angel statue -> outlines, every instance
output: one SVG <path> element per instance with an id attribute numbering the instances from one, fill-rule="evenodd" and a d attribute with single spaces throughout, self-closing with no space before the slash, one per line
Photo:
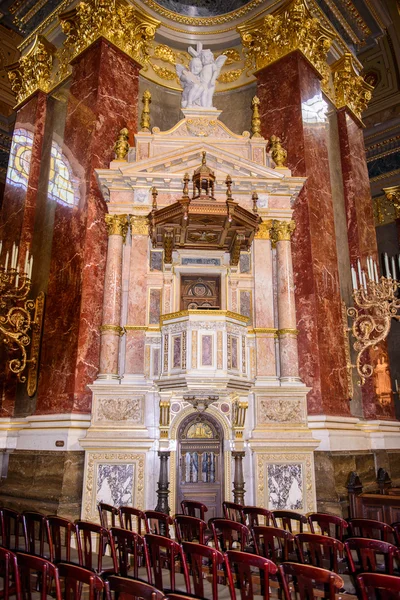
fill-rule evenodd
<path id="1" fill-rule="evenodd" d="M 181 104 L 181 108 L 192 108 L 197 106 L 204 108 L 213 108 L 212 102 L 216 84 L 216 80 L 227 58 L 225 55 L 221 55 L 215 59 L 211 50 L 207 49 L 203 49 L 202 44 L 198 43 L 196 49 L 189 47 L 188 51 L 192 58 L 188 68 L 181 64 L 176 65 L 176 71 L 180 80 L 183 90 Z"/>

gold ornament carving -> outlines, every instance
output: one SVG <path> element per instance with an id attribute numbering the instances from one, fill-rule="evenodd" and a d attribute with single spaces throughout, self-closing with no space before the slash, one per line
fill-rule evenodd
<path id="1" fill-rule="evenodd" d="M 132 235 L 148 235 L 149 229 L 148 220 L 146 216 L 131 216 L 130 219 L 131 231 Z"/>
<path id="2" fill-rule="evenodd" d="M 287 399 L 277 399 L 271 398 L 269 399 L 260 399 L 259 404 L 259 409 L 258 418 L 260 424 L 265 424 L 269 422 L 301 422 L 302 420 L 301 400 L 292 401 Z"/>
<path id="3" fill-rule="evenodd" d="M 150 113 L 151 93 L 149 90 L 145 90 L 142 97 L 143 108 L 141 116 L 141 132 L 150 132 L 151 125 L 150 120 Z"/>
<path id="4" fill-rule="evenodd" d="M 267 66 L 296 50 L 300 51 L 316 70 L 325 83 L 329 78 L 329 68 L 326 59 L 334 34 L 333 32 L 322 26 L 318 20 L 312 16 L 304 0 L 293 0 L 274 14 L 269 14 L 258 20 L 251 21 L 237 27 L 240 34 L 246 57 L 246 65 L 249 69 L 258 70 Z"/>
<path id="5" fill-rule="evenodd" d="M 242 68 L 232 70 L 221 73 L 217 80 L 221 83 L 230 83 L 236 81 L 241 75 L 244 71 L 246 69 Z"/>
<path id="6" fill-rule="evenodd" d="M 274 243 L 281 241 L 290 241 L 291 235 L 297 226 L 293 220 L 289 221 L 280 221 L 274 220 L 271 230 L 271 238 Z"/>
<path id="7" fill-rule="evenodd" d="M 394 209 L 396 219 L 400 219 L 400 185 L 396 186 L 385 188 L 383 188 L 386 198 L 393 207 Z"/>
<path id="8" fill-rule="evenodd" d="M 271 157 L 274 161 L 277 168 L 285 168 L 285 164 L 287 157 L 287 151 L 282 147 L 280 138 L 274 135 L 272 135 L 270 139 L 269 145 Z"/>
<path id="9" fill-rule="evenodd" d="M 260 101 L 258 96 L 254 96 L 251 103 L 252 109 L 252 119 L 251 124 L 252 138 L 261 138 L 261 122 L 259 113 L 259 109 Z"/>
<path id="10" fill-rule="evenodd" d="M 54 57 L 56 50 L 54 46 L 49 42 L 43 36 L 39 35 L 35 39 L 32 47 L 28 53 L 17 62 L 7 67 L 8 77 L 13 91 L 16 95 L 18 104 L 37 91 L 40 90 L 47 93 L 50 88 L 50 78 L 52 70 Z"/>
<path id="11" fill-rule="evenodd" d="M 259 229 L 255 236 L 255 239 L 260 239 L 267 240 L 271 239 L 271 232 L 273 225 L 273 221 L 271 220 L 265 220 L 267 221 L 263 221 L 259 226 Z"/>
<path id="12" fill-rule="evenodd" d="M 121 160 L 121 161 L 125 160 L 129 150 L 129 145 L 128 140 L 129 132 L 127 128 L 120 129 L 120 131 L 115 144 L 114 149 L 116 157 L 116 160 Z"/>
<path id="13" fill-rule="evenodd" d="M 234 63 L 236 62 L 240 62 L 241 58 L 240 54 L 235 48 L 232 48 L 224 50 L 224 51 L 220 54 L 227 57 L 227 60 L 225 61 L 225 65 L 229 65 Z"/>
<path id="14" fill-rule="evenodd" d="M 161 78 L 170 81 L 176 80 L 177 76 L 176 72 L 173 71 L 164 67 L 159 66 L 155 64 L 151 64 L 151 66 L 155 73 Z"/>
<path id="15" fill-rule="evenodd" d="M 175 65 L 177 61 L 177 56 L 176 54 L 169 46 L 165 45 L 158 45 L 154 50 L 154 57 L 169 63 L 173 65 Z"/>
<path id="16" fill-rule="evenodd" d="M 278 329 L 277 332 L 278 337 L 279 337 L 286 335 L 298 336 L 298 331 L 297 329 L 289 328 L 285 328 L 281 329 Z"/>
<path id="17" fill-rule="evenodd" d="M 102 333 L 109 332 L 113 332 L 120 336 L 123 336 L 125 332 L 124 328 L 120 326 L 116 325 L 105 324 L 100 326 L 100 330 Z"/>
<path id="18" fill-rule="evenodd" d="M 126 214 L 116 215 L 106 214 L 105 219 L 108 235 L 118 235 L 122 236 L 124 241 L 125 241 L 126 234 L 128 229 L 128 218 Z"/>
<path id="19" fill-rule="evenodd" d="M 335 104 L 338 109 L 346 107 L 361 121 L 361 114 L 365 111 L 372 96 L 373 86 L 369 85 L 360 74 L 356 71 L 354 60 L 351 53 L 345 53 L 342 57 L 331 66 L 335 95 Z"/>

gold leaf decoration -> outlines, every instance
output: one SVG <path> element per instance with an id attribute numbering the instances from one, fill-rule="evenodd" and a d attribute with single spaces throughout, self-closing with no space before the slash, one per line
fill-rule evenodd
<path id="1" fill-rule="evenodd" d="M 177 61 L 177 57 L 175 52 L 169 47 L 167 45 L 159 44 L 154 50 L 154 57 L 169 63 L 173 65 L 175 65 Z"/>
<path id="2" fill-rule="evenodd" d="M 236 49 L 232 48 L 230 49 L 225 50 L 220 54 L 227 57 L 227 59 L 225 63 L 225 65 L 229 65 L 235 62 L 239 62 L 241 59 L 241 57 L 239 53 Z"/>
<path id="3" fill-rule="evenodd" d="M 219 83 L 230 83 L 235 81 L 240 77 L 244 70 L 244 68 L 240 69 L 232 70 L 222 73 L 218 78 Z"/>
<path id="4" fill-rule="evenodd" d="M 161 78 L 170 81 L 176 80 L 177 76 L 175 72 L 164 67 L 159 66 L 154 64 L 151 65 L 155 73 Z"/>

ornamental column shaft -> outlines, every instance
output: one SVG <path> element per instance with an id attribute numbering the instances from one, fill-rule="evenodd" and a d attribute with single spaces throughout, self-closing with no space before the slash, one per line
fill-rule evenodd
<path id="1" fill-rule="evenodd" d="M 278 315 L 278 329 L 280 360 L 280 369 L 281 381 L 299 381 L 298 364 L 298 355 L 296 321 L 295 301 L 293 271 L 291 249 L 291 235 L 295 228 L 295 221 L 273 221 L 273 228 L 271 233 L 276 243 L 277 257 L 277 293 Z"/>
<path id="2" fill-rule="evenodd" d="M 103 314 L 101 330 L 100 369 L 99 378 L 113 379 L 118 378 L 118 367 L 119 345 L 120 337 L 123 330 L 120 325 L 121 315 L 122 273 L 122 261 L 123 245 L 127 231 L 128 223 L 126 215 L 111 215 L 107 214 L 105 217 L 108 233 L 108 243 L 103 302 Z"/>

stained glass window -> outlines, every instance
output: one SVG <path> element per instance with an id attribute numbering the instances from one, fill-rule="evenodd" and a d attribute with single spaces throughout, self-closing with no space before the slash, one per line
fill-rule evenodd
<path id="1" fill-rule="evenodd" d="M 16 129 L 14 132 L 11 146 L 9 164 L 7 174 L 7 182 L 20 186 L 27 190 L 29 174 L 31 157 L 31 150 L 33 142 L 33 134 L 25 129 Z"/>

